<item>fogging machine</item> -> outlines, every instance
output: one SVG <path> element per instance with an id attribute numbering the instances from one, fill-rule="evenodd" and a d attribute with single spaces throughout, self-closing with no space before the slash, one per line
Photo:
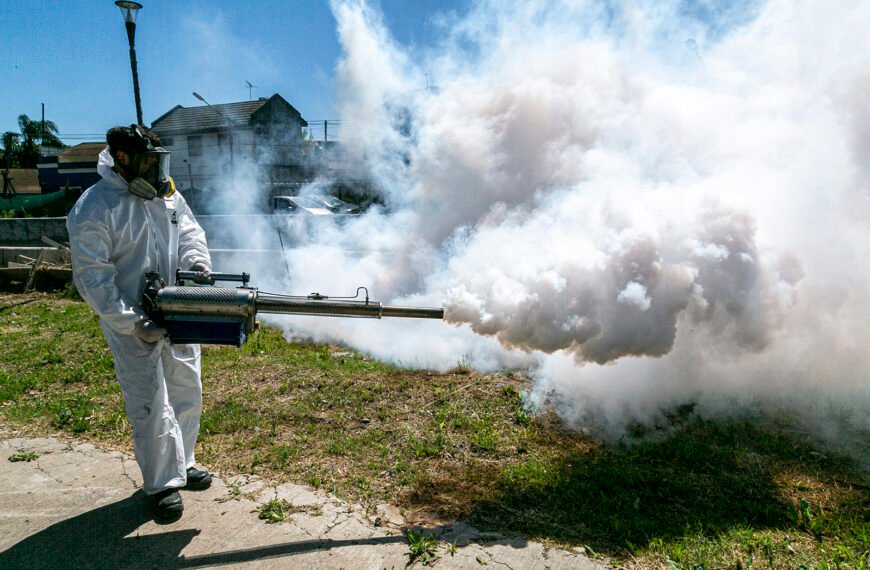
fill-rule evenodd
<path id="1" fill-rule="evenodd" d="M 257 328 L 256 314 L 261 313 L 308 315 L 322 317 L 380 318 L 389 317 L 443 319 L 443 308 L 430 308 L 383 305 L 369 298 L 366 287 L 359 287 L 355 297 L 330 297 L 315 293 L 305 296 L 295 296 L 262 292 L 248 286 L 250 274 L 210 273 L 213 281 L 242 283 L 235 288 L 219 286 L 186 286 L 184 282 L 193 280 L 196 275 L 194 271 L 177 271 L 175 286 L 167 286 L 158 273 L 146 273 L 142 305 L 149 318 L 168 330 L 169 341 L 176 344 L 216 344 L 241 346 Z"/>

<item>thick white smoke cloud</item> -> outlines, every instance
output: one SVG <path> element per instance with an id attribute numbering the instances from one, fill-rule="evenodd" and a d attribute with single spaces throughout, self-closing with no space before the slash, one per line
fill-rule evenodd
<path id="1" fill-rule="evenodd" d="M 628 7 L 601 2 L 479 3 L 465 16 L 445 15 L 445 42 L 425 53 L 407 53 L 391 39 L 376 11 L 362 1 L 334 1 L 333 8 L 345 53 L 337 69 L 341 86 L 343 137 L 350 160 L 371 178 L 390 206 L 390 212 L 374 211 L 339 227 L 325 225 L 287 255 L 295 289 L 366 286 L 383 302 L 445 305 L 450 323 L 340 321 L 281 319 L 294 332 L 343 342 L 406 364 L 446 369 L 464 360 L 480 368 L 531 366 L 542 392 L 555 390 L 569 418 L 579 423 L 594 417 L 610 425 L 654 419 L 661 407 L 691 399 L 711 411 L 736 400 L 787 406 L 805 396 L 848 402 L 867 411 L 870 352 L 863 348 L 863 326 L 870 321 L 866 260 L 870 243 L 870 110 L 866 95 L 870 80 L 870 3 L 770 1 L 743 5 L 719 14 L 683 4 L 643 3 Z M 867 430 L 866 413 L 848 420 Z M 424 88 L 428 72 L 439 88 Z"/>

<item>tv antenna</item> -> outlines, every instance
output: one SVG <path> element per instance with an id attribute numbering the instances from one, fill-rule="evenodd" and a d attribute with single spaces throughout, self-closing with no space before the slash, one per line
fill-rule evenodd
<path id="1" fill-rule="evenodd" d="M 257 87 L 258 86 L 254 85 L 247 80 L 245 80 L 246 86 L 248 87 L 249 91 L 249 101 L 252 100 L 252 89 Z"/>
<path id="2" fill-rule="evenodd" d="M 429 92 L 438 93 L 439 87 L 431 81 L 429 72 L 425 73 L 425 78 L 426 84 L 424 89 Z"/>
<path id="3" fill-rule="evenodd" d="M 699 52 L 699 47 L 697 43 L 694 39 L 690 38 L 685 41 L 686 48 L 693 52 L 702 66 L 706 69 L 706 65 L 704 61 Z"/>

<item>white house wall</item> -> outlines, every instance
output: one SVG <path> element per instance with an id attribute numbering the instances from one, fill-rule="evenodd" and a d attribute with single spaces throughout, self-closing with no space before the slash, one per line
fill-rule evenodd
<path id="1" fill-rule="evenodd" d="M 165 144 L 166 148 L 172 153 L 170 163 L 170 173 L 179 189 L 183 191 L 191 187 L 202 188 L 212 187 L 219 178 L 224 177 L 231 171 L 231 164 L 228 139 L 225 139 L 226 148 L 221 148 L 218 133 L 207 133 L 199 135 L 202 141 L 202 154 L 198 156 L 189 156 L 189 136 L 179 135 L 164 138 L 171 139 L 172 144 Z M 253 129 L 233 130 L 233 144 L 232 163 L 250 161 L 253 156 L 254 140 Z"/>

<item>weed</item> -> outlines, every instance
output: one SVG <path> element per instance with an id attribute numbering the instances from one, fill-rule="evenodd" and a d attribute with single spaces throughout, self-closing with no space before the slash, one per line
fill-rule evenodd
<path id="1" fill-rule="evenodd" d="M 499 443 L 497 434 L 488 424 L 480 423 L 478 429 L 470 435 L 471 450 L 485 453 L 494 451 L 499 447 Z"/>
<path id="2" fill-rule="evenodd" d="M 518 425 L 523 426 L 527 426 L 531 421 L 531 417 L 525 410 L 521 409 L 516 411 L 514 415 L 514 419 Z"/>
<path id="3" fill-rule="evenodd" d="M 244 428 L 253 427 L 255 423 L 252 412 L 252 405 L 241 398 L 232 395 L 223 402 L 215 402 L 209 407 L 204 409 L 201 421 L 200 431 L 205 435 L 237 433 Z"/>
<path id="4" fill-rule="evenodd" d="M 11 462 L 28 462 L 36 460 L 40 455 L 39 453 L 31 451 L 27 452 L 23 452 L 15 453 L 9 456 L 8 460 Z"/>
<path id="5" fill-rule="evenodd" d="M 522 403 L 522 398 L 520 394 L 513 385 L 507 385 L 502 388 L 502 395 L 507 399 L 516 403 Z"/>
<path id="6" fill-rule="evenodd" d="M 49 402 L 49 407 L 53 413 L 52 425 L 57 428 L 69 428 L 74 433 L 80 433 L 89 429 L 94 409 L 94 405 L 90 397 L 86 394 L 78 394 L 71 397 L 66 397 L 53 401 Z"/>
<path id="7" fill-rule="evenodd" d="M 301 455 L 302 451 L 300 447 L 283 444 L 279 444 L 272 447 L 270 459 L 276 468 L 280 469 L 285 467 L 290 464 L 293 460 Z"/>
<path id="8" fill-rule="evenodd" d="M 329 469 L 323 469 L 318 472 L 310 473 L 306 479 L 306 483 L 317 489 L 323 488 L 327 488 L 331 485 L 335 485 L 332 475 Z"/>
<path id="9" fill-rule="evenodd" d="M 471 355 L 463 355 L 460 359 L 455 367 L 450 371 L 454 374 L 466 375 L 470 374 L 473 370 L 471 363 Z"/>
<path id="10" fill-rule="evenodd" d="M 425 566 L 435 561 L 438 541 L 434 536 L 425 534 L 422 530 L 418 531 L 411 529 L 407 531 L 407 538 L 410 550 L 409 557 L 409 566 L 419 561 Z"/>
<path id="11" fill-rule="evenodd" d="M 37 382 L 37 377 L 33 374 L 28 374 L 12 375 L 5 369 L 0 370 L 0 402 L 5 401 L 14 400 L 36 386 Z"/>
<path id="12" fill-rule="evenodd" d="M 800 498 L 798 504 L 798 523 L 801 528 L 810 533 L 818 537 L 824 534 L 825 528 L 829 521 L 824 512 L 819 509 L 817 513 L 813 513 L 812 508 L 809 502 L 803 498 Z"/>
<path id="13" fill-rule="evenodd" d="M 408 444 L 414 456 L 418 458 L 424 458 L 436 456 L 443 451 L 445 442 L 443 435 L 439 433 L 430 438 L 418 438 L 411 434 L 408 435 Z"/>
<path id="14" fill-rule="evenodd" d="M 291 504 L 287 501 L 283 499 L 271 499 L 258 508 L 258 518 L 264 520 L 270 524 L 280 522 L 285 520 L 285 511 L 289 511 L 291 508 Z"/>
<path id="15" fill-rule="evenodd" d="M 230 485 L 227 491 L 227 495 L 223 497 L 216 498 L 215 501 L 223 503 L 232 500 L 239 501 L 243 495 L 241 488 L 243 483 L 237 481 Z"/>

